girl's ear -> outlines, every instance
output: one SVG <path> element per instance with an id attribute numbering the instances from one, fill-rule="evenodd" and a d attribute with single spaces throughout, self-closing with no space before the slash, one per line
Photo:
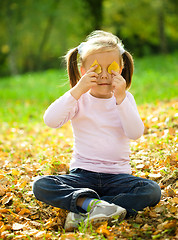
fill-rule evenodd
<path id="1" fill-rule="evenodd" d="M 82 76 L 86 73 L 86 72 L 83 66 L 82 65 L 80 69 Z"/>

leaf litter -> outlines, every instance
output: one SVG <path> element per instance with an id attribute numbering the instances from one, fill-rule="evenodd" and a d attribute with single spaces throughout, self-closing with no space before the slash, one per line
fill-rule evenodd
<path id="1" fill-rule="evenodd" d="M 177 158 L 178 154 L 177 147 L 178 117 L 177 111 L 178 105 L 176 101 L 159 102 L 154 105 L 147 104 L 139 106 L 139 111 L 145 125 L 145 133 L 140 139 L 131 142 L 131 163 L 134 175 L 154 180 L 159 184 L 162 190 L 162 197 L 160 203 L 156 206 L 152 208 L 147 208 L 139 212 L 136 217 L 126 219 L 120 223 L 115 223 L 110 227 L 106 221 L 98 225 L 81 226 L 73 232 L 65 232 L 63 228 L 66 219 L 67 211 L 46 205 L 36 200 L 32 192 L 32 183 L 36 177 L 40 175 L 59 174 L 65 174 L 69 172 L 69 162 L 72 154 L 73 140 L 71 126 L 67 123 L 59 130 L 50 129 L 42 124 L 25 125 L 2 123 L 0 137 L 0 239 L 97 239 L 136 239 L 178 239 L 177 221 L 178 217 L 178 169 Z"/>

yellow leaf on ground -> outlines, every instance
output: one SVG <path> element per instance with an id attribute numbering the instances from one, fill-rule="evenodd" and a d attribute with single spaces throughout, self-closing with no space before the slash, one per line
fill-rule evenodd
<path id="1" fill-rule="evenodd" d="M 11 173 L 12 173 L 13 176 L 19 176 L 20 175 L 20 171 L 19 171 L 16 169 L 12 169 Z"/>
<path id="2" fill-rule="evenodd" d="M 157 218 L 159 216 L 156 212 L 152 211 L 150 211 L 149 214 L 149 216 L 153 218 Z"/>
<path id="3" fill-rule="evenodd" d="M 17 214 L 22 215 L 29 215 L 30 214 L 30 210 L 25 208 L 23 209 Z"/>
<path id="4" fill-rule="evenodd" d="M 106 237 L 110 235 L 111 234 L 107 228 L 107 223 L 106 221 L 103 225 L 99 226 L 96 230 L 97 233 L 102 234 Z"/>
<path id="5" fill-rule="evenodd" d="M 176 204 L 178 204 L 178 197 L 175 197 L 170 201 Z"/>

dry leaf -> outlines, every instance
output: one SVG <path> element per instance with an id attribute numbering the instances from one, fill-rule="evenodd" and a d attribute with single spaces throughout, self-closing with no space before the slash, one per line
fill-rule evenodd
<path id="1" fill-rule="evenodd" d="M 20 175 L 20 171 L 19 171 L 16 169 L 12 169 L 11 172 L 13 176 L 19 176 Z"/>
<path id="2" fill-rule="evenodd" d="M 163 176 L 159 173 L 151 173 L 148 175 L 150 179 L 155 180 L 159 179 Z"/>
<path id="3" fill-rule="evenodd" d="M 176 194 L 174 190 L 174 189 L 169 186 L 166 190 L 167 196 L 170 197 L 174 197 Z"/>
<path id="4" fill-rule="evenodd" d="M 112 74 L 112 70 L 116 72 L 119 72 L 120 68 L 118 64 L 118 62 L 117 64 L 114 60 L 113 62 L 108 68 L 108 73 Z"/>
<path id="5" fill-rule="evenodd" d="M 6 192 L 5 188 L 4 187 L 0 185 L 0 197 L 4 196 Z"/>
<path id="6" fill-rule="evenodd" d="M 96 230 L 97 233 L 102 234 L 106 237 L 110 235 L 111 235 L 111 234 L 107 228 L 108 224 L 107 226 L 107 222 L 105 222 L 105 223 L 98 227 Z"/>
<path id="7" fill-rule="evenodd" d="M 13 198 L 13 194 L 9 193 L 8 193 L 1 199 L 1 203 L 4 205 L 11 203 L 10 202 Z"/>
<path id="8" fill-rule="evenodd" d="M 96 59 L 94 62 L 90 67 L 91 68 L 96 65 L 98 65 L 96 69 L 95 70 L 96 73 L 100 74 L 101 72 L 101 67 L 97 61 Z"/>
<path id="9" fill-rule="evenodd" d="M 30 210 L 28 209 L 23 209 L 17 214 L 22 215 L 29 215 L 30 214 Z"/>
<path id="10" fill-rule="evenodd" d="M 171 199 L 171 202 L 177 204 L 178 204 L 178 197 L 173 197 L 175 198 Z"/>
<path id="11" fill-rule="evenodd" d="M 149 216 L 153 218 L 157 218 L 159 216 L 156 212 L 152 211 L 150 211 L 149 214 Z"/>
<path id="12" fill-rule="evenodd" d="M 25 226 L 25 224 L 14 223 L 12 226 L 12 228 L 15 232 L 16 231 L 23 229 Z"/>

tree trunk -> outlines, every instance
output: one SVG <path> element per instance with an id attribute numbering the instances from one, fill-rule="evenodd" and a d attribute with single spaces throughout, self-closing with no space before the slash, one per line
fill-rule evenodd
<path id="1" fill-rule="evenodd" d="M 6 0 L 6 12 L 5 16 L 6 20 L 7 38 L 7 42 L 10 50 L 8 54 L 8 62 L 9 68 L 11 75 L 16 75 L 18 74 L 18 70 L 16 62 L 16 58 L 17 59 L 15 51 L 16 47 L 16 37 L 15 28 L 14 24 L 13 24 L 15 20 L 13 19 L 13 15 L 11 7 L 11 1 Z"/>
<path id="2" fill-rule="evenodd" d="M 53 26 L 53 25 L 55 18 L 55 14 L 54 14 L 60 1 L 61 0 L 54 0 L 52 6 L 52 8 L 50 10 L 51 13 L 48 18 L 45 30 L 44 31 L 41 42 L 39 46 L 39 50 L 38 52 L 37 59 L 38 69 L 41 70 L 42 68 L 42 63 L 41 56 L 43 56 L 43 53 L 46 45 L 49 39 Z"/>
<path id="3" fill-rule="evenodd" d="M 91 13 L 91 17 L 92 16 L 94 20 L 93 24 L 93 28 L 96 30 L 100 30 L 101 29 L 103 16 L 102 11 L 103 0 L 86 0 L 87 3 L 89 7 Z"/>
<path id="4" fill-rule="evenodd" d="M 158 25 L 159 31 L 160 47 L 160 52 L 164 54 L 167 53 L 167 44 L 165 30 L 165 15 L 164 11 L 165 7 L 164 0 L 161 5 L 159 10 L 158 11 Z"/>

